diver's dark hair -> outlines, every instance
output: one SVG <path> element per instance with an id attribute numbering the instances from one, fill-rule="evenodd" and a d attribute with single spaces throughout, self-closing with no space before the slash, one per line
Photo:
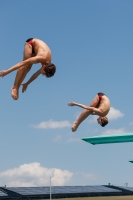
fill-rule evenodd
<path id="1" fill-rule="evenodd" d="M 107 125 L 108 123 L 108 119 L 109 118 L 105 117 L 102 119 L 102 123 L 101 126 L 103 127 Z"/>
<path id="2" fill-rule="evenodd" d="M 52 63 L 47 63 L 46 66 L 45 70 L 46 76 L 47 77 L 52 77 L 56 71 L 56 66 Z"/>

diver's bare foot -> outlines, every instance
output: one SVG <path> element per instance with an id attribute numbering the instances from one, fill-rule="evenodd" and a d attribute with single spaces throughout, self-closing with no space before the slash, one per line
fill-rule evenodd
<path id="1" fill-rule="evenodd" d="M 74 132 L 76 131 L 78 127 L 78 123 L 75 121 L 72 126 L 71 128 L 73 133 Z"/>
<path id="2" fill-rule="evenodd" d="M 14 85 L 11 89 L 11 95 L 14 100 L 17 100 L 18 98 L 18 90 Z"/>

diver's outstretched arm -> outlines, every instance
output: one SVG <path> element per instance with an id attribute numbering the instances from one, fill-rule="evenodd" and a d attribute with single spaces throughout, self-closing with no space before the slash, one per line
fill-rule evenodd
<path id="1" fill-rule="evenodd" d="M 16 70 L 23 66 L 27 66 L 32 64 L 36 64 L 39 63 L 44 62 L 44 58 L 40 56 L 35 56 L 37 57 L 32 57 L 23 61 L 19 63 L 18 63 L 12 67 L 7 70 L 0 71 L 0 76 L 3 77 L 8 74 L 15 70 Z"/>
<path id="2" fill-rule="evenodd" d="M 71 101 L 68 105 L 71 106 L 77 106 L 88 110 L 93 112 L 97 115 L 101 115 L 103 113 L 97 108 L 88 106 L 74 102 Z"/>
<path id="3" fill-rule="evenodd" d="M 35 73 L 34 73 L 26 83 L 22 83 L 21 86 L 22 84 L 22 92 L 25 92 L 29 84 L 37 78 L 41 73 L 41 68 Z"/>

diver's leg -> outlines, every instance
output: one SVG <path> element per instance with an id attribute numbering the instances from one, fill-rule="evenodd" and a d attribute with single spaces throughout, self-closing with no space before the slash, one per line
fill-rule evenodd
<path id="1" fill-rule="evenodd" d="M 17 72 L 16 78 L 14 84 L 14 85 L 11 89 L 11 94 L 14 100 L 17 100 L 19 96 L 19 90 L 20 86 L 27 74 L 30 70 L 32 66 L 33 65 L 27 65 L 29 66 L 24 66 L 20 68 Z"/>
<path id="2" fill-rule="evenodd" d="M 72 127 L 72 131 L 75 132 L 80 124 L 93 112 L 88 110 L 86 110 L 86 109 L 82 111 L 77 120 L 73 123 Z M 99 99 L 97 94 L 91 103 L 90 106 L 91 107 L 97 107 L 97 106 L 99 102 Z"/>
<path id="3" fill-rule="evenodd" d="M 26 68 L 24 70 L 23 68 L 23 73 L 18 84 L 18 88 L 20 88 L 21 85 L 28 72 L 29 72 L 32 66 L 32 64 L 24 67 Z"/>
<path id="4" fill-rule="evenodd" d="M 91 114 L 91 111 L 87 110 L 83 110 L 76 121 L 73 123 L 72 127 L 72 131 L 75 132 L 76 131 L 78 127 L 82 122 L 83 121 Z"/>
<path id="5" fill-rule="evenodd" d="M 14 100 L 17 100 L 18 98 L 19 88 L 26 75 L 29 71 L 30 70 L 32 65 L 26 65 L 28 66 L 23 66 L 17 70 L 17 72 L 13 87 L 11 89 L 11 94 Z M 31 57 L 32 57 L 32 46 L 30 44 L 26 42 L 24 47 L 23 60 L 25 60 Z"/>

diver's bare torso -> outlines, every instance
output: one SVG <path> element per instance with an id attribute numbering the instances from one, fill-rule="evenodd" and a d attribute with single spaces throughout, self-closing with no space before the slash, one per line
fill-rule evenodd
<path id="1" fill-rule="evenodd" d="M 40 56 L 44 58 L 45 62 L 49 62 L 47 63 L 51 62 L 52 58 L 52 55 L 50 50 L 46 43 L 45 43 L 42 41 L 38 39 L 34 38 L 32 41 L 32 43 L 35 53 L 36 56 Z"/>
<path id="2" fill-rule="evenodd" d="M 103 117 L 107 115 L 110 109 L 110 102 L 109 98 L 105 95 L 103 95 L 100 101 L 98 109 L 100 110 L 102 114 L 99 116 L 103 116 Z M 98 94 L 97 97 L 99 100 Z"/>

